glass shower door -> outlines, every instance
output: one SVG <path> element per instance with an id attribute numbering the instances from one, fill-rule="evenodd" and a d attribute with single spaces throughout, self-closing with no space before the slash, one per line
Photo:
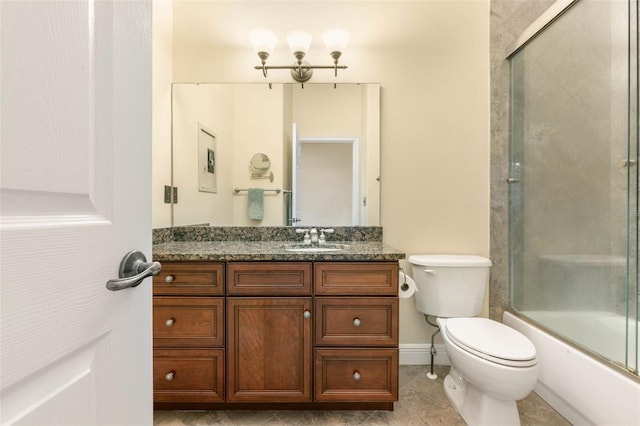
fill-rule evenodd
<path id="1" fill-rule="evenodd" d="M 637 371 L 638 256 L 637 73 L 637 27 L 635 23 L 637 2 L 581 0 L 510 57 L 511 73 L 511 139 L 509 191 L 510 199 L 510 299 L 512 307 L 551 331 L 600 356 Z"/>

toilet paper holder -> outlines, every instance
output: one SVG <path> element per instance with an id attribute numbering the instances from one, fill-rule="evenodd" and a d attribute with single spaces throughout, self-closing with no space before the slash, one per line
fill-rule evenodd
<path id="1" fill-rule="evenodd" d="M 400 267 L 400 273 L 402 277 L 403 282 L 400 285 L 400 289 L 401 291 L 405 291 L 409 290 L 410 286 L 408 282 L 407 281 L 407 277 L 403 267 Z M 418 292 L 418 290 L 419 289 L 415 288 L 415 292 Z"/>
<path id="2" fill-rule="evenodd" d="M 406 274 L 403 268 L 401 267 L 400 266 L 400 271 L 402 275 L 403 279 L 403 283 L 401 284 L 400 288 L 402 291 L 406 291 L 409 289 L 409 285 L 406 280 Z"/>

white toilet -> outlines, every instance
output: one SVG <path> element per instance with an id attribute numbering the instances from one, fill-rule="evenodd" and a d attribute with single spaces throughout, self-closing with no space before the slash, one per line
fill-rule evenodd
<path id="1" fill-rule="evenodd" d="M 485 257 L 466 255 L 414 255 L 409 257 L 416 286 L 415 301 L 417 310 L 427 315 L 436 317 L 451 365 L 450 371 L 444 380 L 445 394 L 468 425 L 520 425 L 516 401 L 524 398 L 532 391 L 538 376 L 538 367 L 535 347 L 523 334 L 501 323 L 484 318 L 473 317 L 481 313 L 488 283 L 491 261 Z"/>

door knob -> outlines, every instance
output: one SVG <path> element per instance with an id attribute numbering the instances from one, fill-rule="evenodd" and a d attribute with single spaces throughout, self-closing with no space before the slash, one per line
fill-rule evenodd
<path id="1" fill-rule="evenodd" d="M 161 264 L 158 262 L 147 262 L 146 258 L 143 253 L 136 251 L 131 251 L 125 255 L 120 264 L 119 273 L 119 278 L 107 281 L 106 288 L 112 291 L 116 291 L 138 286 L 147 276 L 155 276 L 159 274 L 161 269 Z"/>

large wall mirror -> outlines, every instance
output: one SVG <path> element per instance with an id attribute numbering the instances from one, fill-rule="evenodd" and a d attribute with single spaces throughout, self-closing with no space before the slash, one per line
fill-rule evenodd
<path id="1" fill-rule="evenodd" d="M 380 84 L 332 84 L 244 83 L 174 83 L 172 89 L 172 159 L 173 183 L 178 189 L 178 202 L 173 205 L 173 226 L 208 223 L 213 226 L 366 226 L 379 225 L 380 171 Z M 267 159 L 257 173 L 256 158 Z M 255 215 L 255 208 L 261 210 L 261 219 L 252 219 Z"/>

